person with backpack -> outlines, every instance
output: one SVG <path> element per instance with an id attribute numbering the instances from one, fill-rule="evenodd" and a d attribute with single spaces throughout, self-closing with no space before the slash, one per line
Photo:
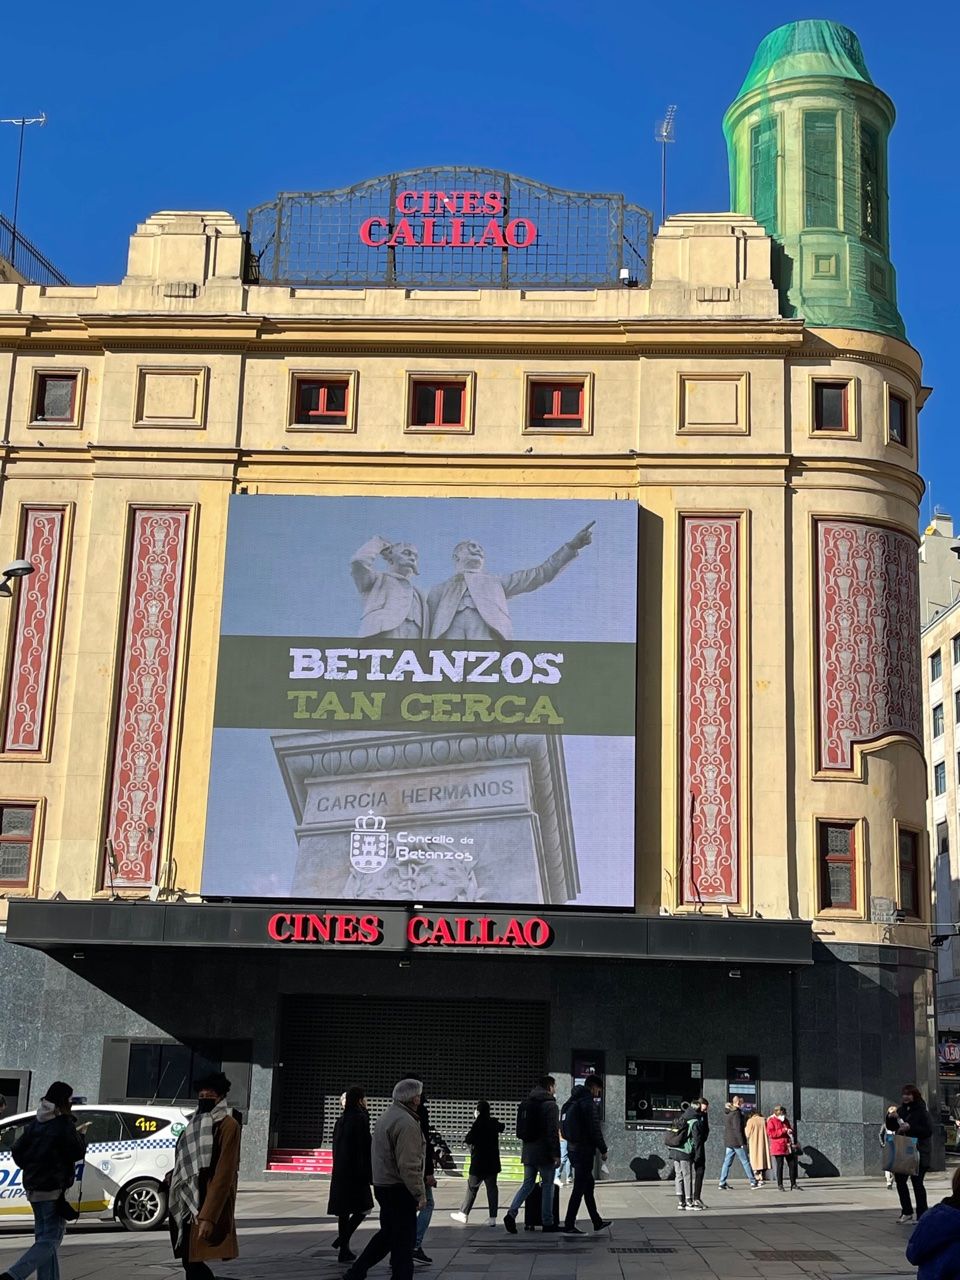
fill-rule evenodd
<path id="1" fill-rule="evenodd" d="M 65 1208 L 71 1220 L 78 1215 L 65 1203 L 65 1192 L 76 1182 L 76 1165 L 84 1159 L 86 1144 L 71 1113 L 72 1086 L 57 1080 L 48 1089 L 40 1102 L 35 1120 L 28 1125 L 12 1148 L 12 1158 L 22 1171 L 22 1182 L 36 1222 L 34 1244 L 0 1276 L 0 1280 L 24 1280 L 35 1272 L 44 1280 L 55 1280 L 59 1275 L 57 1253 L 65 1231 Z"/>
<path id="2" fill-rule="evenodd" d="M 554 1221 L 553 1208 L 555 1172 L 560 1162 L 559 1125 L 559 1110 L 555 1099 L 556 1083 L 554 1077 L 546 1075 L 541 1077 L 524 1102 L 518 1107 L 516 1133 L 522 1143 L 521 1158 L 524 1170 L 524 1179 L 503 1220 L 506 1231 L 511 1234 L 517 1233 L 516 1219 L 518 1211 L 529 1194 L 533 1191 L 539 1175 L 542 1183 L 542 1228 L 545 1233 L 557 1233 L 560 1225 Z"/>
<path id="3" fill-rule="evenodd" d="M 695 1160 L 703 1158 L 702 1114 L 698 1100 L 686 1105 L 683 1111 L 672 1123 L 665 1137 L 665 1142 L 675 1162 L 675 1179 L 677 1199 L 677 1207 L 679 1211 L 702 1209 L 703 1205 L 697 1205 L 694 1189 L 694 1170 Z"/>
<path id="4" fill-rule="evenodd" d="M 492 1116 L 489 1101 L 480 1101 L 477 1105 L 474 1122 L 464 1139 L 465 1144 L 471 1151 L 467 1190 L 459 1211 L 452 1212 L 450 1217 L 466 1225 L 481 1183 L 486 1187 L 489 1216 L 487 1225 L 496 1226 L 498 1210 L 498 1191 L 497 1178 L 501 1168 L 499 1137 L 504 1131 L 504 1124 Z"/>
<path id="5" fill-rule="evenodd" d="M 567 1141 L 570 1161 L 574 1176 L 573 1188 L 567 1208 L 563 1230 L 565 1234 L 584 1234 L 575 1224 L 581 1201 L 585 1204 L 595 1232 L 610 1226 L 611 1220 L 602 1219 L 596 1205 L 594 1191 L 595 1186 L 594 1167 L 597 1154 L 606 1159 L 607 1148 L 597 1112 L 597 1104 L 603 1084 L 597 1075 L 588 1075 L 583 1084 L 575 1087 L 562 1110 L 561 1125 Z"/>
<path id="6" fill-rule="evenodd" d="M 736 1094 L 725 1106 L 724 1126 L 725 1154 L 717 1189 L 728 1190 L 728 1178 L 735 1155 L 739 1160 L 748 1178 L 751 1189 L 756 1189 L 763 1185 L 756 1179 L 750 1164 L 747 1150 L 745 1132 L 745 1121 L 742 1111 L 742 1098 Z"/>

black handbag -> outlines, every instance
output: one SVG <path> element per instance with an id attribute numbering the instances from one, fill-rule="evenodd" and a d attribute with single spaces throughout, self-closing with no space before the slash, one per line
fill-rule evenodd
<path id="1" fill-rule="evenodd" d="M 67 1200 L 64 1192 L 61 1193 L 56 1203 L 56 1209 L 58 1216 L 66 1222 L 75 1222 L 80 1216 L 79 1209 L 70 1204 Z"/>

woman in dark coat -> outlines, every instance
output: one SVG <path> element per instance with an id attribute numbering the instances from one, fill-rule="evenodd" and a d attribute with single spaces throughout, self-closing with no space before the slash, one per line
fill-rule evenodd
<path id="1" fill-rule="evenodd" d="M 370 1124 L 363 1087 L 354 1086 L 345 1091 L 343 1111 L 334 1128 L 332 1140 L 333 1166 L 327 1212 L 338 1217 L 338 1236 L 333 1245 L 339 1249 L 339 1261 L 348 1262 L 356 1259 L 349 1247 L 350 1240 L 366 1213 L 373 1209 Z"/>
<path id="2" fill-rule="evenodd" d="M 489 1214 L 488 1223 L 496 1226 L 498 1213 L 498 1190 L 497 1177 L 501 1169 L 499 1137 L 504 1131 L 504 1124 L 491 1115 L 489 1102 L 479 1101 L 474 1122 L 464 1139 L 465 1143 L 471 1150 L 467 1190 L 460 1210 L 451 1214 L 454 1220 L 466 1223 L 482 1182 L 486 1188 Z"/>
<path id="3" fill-rule="evenodd" d="M 916 1204 L 916 1216 L 918 1220 L 926 1211 L 928 1206 L 924 1182 L 924 1177 L 930 1166 L 931 1156 L 932 1122 L 922 1095 L 914 1084 L 902 1087 L 902 1104 L 898 1109 L 900 1134 L 917 1139 L 919 1162 L 917 1174 L 908 1177 L 913 1188 Z M 902 1211 L 898 1223 L 911 1223 L 914 1219 L 914 1213 L 907 1184 L 908 1175 L 895 1172 L 895 1181 Z"/>

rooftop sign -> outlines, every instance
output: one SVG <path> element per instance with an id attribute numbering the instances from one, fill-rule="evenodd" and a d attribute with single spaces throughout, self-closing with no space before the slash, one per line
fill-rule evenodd
<path id="1" fill-rule="evenodd" d="M 648 284 L 652 215 L 646 210 L 627 203 L 621 195 L 565 191 L 495 170 L 443 167 L 391 174 L 339 190 L 310 193 L 281 193 L 275 200 L 251 210 L 248 223 L 252 249 L 258 258 L 261 282 L 299 285 L 397 287 L 618 287 L 624 270 L 637 284 Z"/>

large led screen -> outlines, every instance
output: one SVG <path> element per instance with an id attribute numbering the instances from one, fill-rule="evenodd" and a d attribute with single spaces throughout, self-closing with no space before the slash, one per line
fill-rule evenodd
<path id="1" fill-rule="evenodd" d="M 211 773 L 202 889 L 209 896 L 633 907 L 634 897 L 634 805 L 637 510 L 632 502 L 498 499 L 338 498 L 237 495 L 230 507 Z"/>

